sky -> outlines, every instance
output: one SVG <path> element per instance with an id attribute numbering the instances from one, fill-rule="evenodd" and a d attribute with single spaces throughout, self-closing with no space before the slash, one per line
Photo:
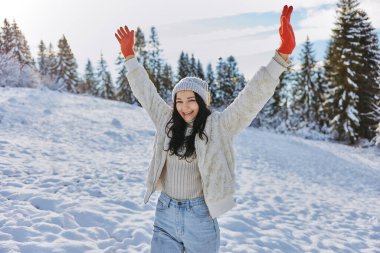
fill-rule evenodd
<path id="1" fill-rule="evenodd" d="M 37 56 L 39 41 L 43 40 L 47 45 L 50 41 L 57 50 L 58 40 L 65 34 L 79 66 L 78 71 L 83 75 L 85 64 L 89 58 L 96 66 L 102 53 L 116 81 L 116 67 L 114 63 L 120 49 L 114 34 L 119 26 L 128 25 L 132 30 L 140 27 L 148 40 L 151 26 L 156 27 L 163 52 L 162 57 L 173 67 L 175 73 L 178 59 L 182 50 L 200 59 L 205 70 L 208 63 L 212 64 L 214 68 L 219 57 L 225 59 L 232 54 L 236 58 L 240 71 L 249 79 L 261 65 L 266 65 L 281 41 L 278 32 L 280 14 L 284 4 L 295 6 L 291 21 L 295 33 L 297 46 L 292 55 L 295 62 L 299 56 L 300 47 L 308 35 L 314 44 L 318 60 L 323 59 L 326 43 L 331 34 L 335 18 L 336 0 L 278 0 L 258 1 L 236 0 L 232 1 L 220 0 L 197 0 L 187 1 L 165 0 L 141 0 L 137 1 L 121 0 L 102 1 L 98 0 L 11 0 L 0 0 L 0 14 L 1 26 L 5 17 L 11 21 L 15 20 L 26 37 L 34 57 Z M 375 28 L 380 32 L 380 17 L 376 12 L 380 7 L 380 1 L 374 0 L 363 0 L 360 5 L 367 13 Z"/>

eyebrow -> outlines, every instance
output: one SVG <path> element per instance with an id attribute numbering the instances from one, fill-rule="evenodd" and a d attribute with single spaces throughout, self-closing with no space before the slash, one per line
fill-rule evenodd
<path id="1" fill-rule="evenodd" d="M 190 97 L 189 97 L 186 99 L 195 98 L 195 96 L 194 96 Z M 181 98 L 177 98 L 176 100 L 183 100 Z"/>

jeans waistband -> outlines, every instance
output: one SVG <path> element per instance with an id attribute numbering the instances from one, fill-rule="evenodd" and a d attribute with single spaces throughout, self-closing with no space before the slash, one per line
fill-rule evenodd
<path id="1" fill-rule="evenodd" d="M 190 207 L 198 205 L 206 205 L 204 198 L 204 196 L 199 197 L 191 199 L 187 199 L 181 200 L 175 199 L 171 197 L 164 192 L 161 192 L 159 199 L 166 207 L 170 207 L 168 206 L 172 205 L 176 207 Z"/>

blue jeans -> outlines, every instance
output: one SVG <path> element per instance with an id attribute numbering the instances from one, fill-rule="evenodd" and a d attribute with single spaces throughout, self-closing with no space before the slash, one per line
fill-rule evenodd
<path id="1" fill-rule="evenodd" d="M 177 200 L 172 198 L 162 191 L 157 203 L 155 217 L 152 241 L 151 242 L 151 253 L 211 253 L 218 253 L 220 245 L 220 231 L 217 219 L 210 216 L 208 208 L 204 200 L 204 196 L 188 200 Z"/>

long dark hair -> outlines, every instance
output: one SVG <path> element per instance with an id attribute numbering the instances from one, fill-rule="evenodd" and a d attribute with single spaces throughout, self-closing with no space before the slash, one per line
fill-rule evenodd
<path id="1" fill-rule="evenodd" d="M 176 101 L 177 93 L 174 97 L 173 114 L 166 126 L 166 130 L 167 136 L 171 139 L 169 143 L 169 149 L 164 151 L 170 151 L 170 155 L 176 154 L 175 155 L 179 156 L 179 159 L 184 159 L 193 157 L 196 157 L 195 146 L 195 138 L 196 134 L 199 134 L 199 138 L 203 140 L 203 134 L 207 139 L 206 143 L 208 142 L 208 138 L 204 131 L 205 126 L 207 118 L 211 113 L 202 98 L 194 91 L 195 96 L 199 109 L 198 113 L 193 123 L 193 130 L 190 136 L 185 136 L 187 125 L 185 121 L 179 113 L 176 108 Z M 184 146 L 185 150 L 185 153 L 179 154 L 179 152 Z M 169 128 L 168 126 L 172 123 L 173 123 Z M 168 134 L 171 133 L 171 136 Z"/>

